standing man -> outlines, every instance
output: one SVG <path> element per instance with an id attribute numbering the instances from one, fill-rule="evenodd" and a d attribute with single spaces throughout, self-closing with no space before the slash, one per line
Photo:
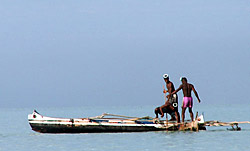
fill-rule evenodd
<path id="1" fill-rule="evenodd" d="M 192 122 L 193 120 L 193 114 L 192 110 L 193 104 L 193 100 L 191 94 L 192 90 L 193 91 L 198 100 L 199 104 L 201 102 L 197 92 L 192 84 L 191 84 L 187 82 L 187 78 L 183 77 L 182 77 L 179 79 L 183 82 L 182 83 L 178 89 L 171 93 L 171 94 L 175 94 L 176 93 L 180 90 L 182 89 L 184 97 L 183 99 L 182 112 L 182 122 L 184 122 L 185 117 L 185 113 L 187 106 L 189 109 L 189 111 Z"/>
<path id="2" fill-rule="evenodd" d="M 160 108 L 160 112 L 162 116 L 164 116 L 163 109 L 164 108 L 169 108 L 169 106 L 171 106 L 175 109 L 174 110 L 173 114 L 171 114 L 171 119 L 169 120 L 174 120 L 174 118 L 174 113 L 176 117 L 177 119 L 178 124 L 180 120 L 180 116 L 178 110 L 178 98 L 177 94 L 173 94 L 171 93 L 175 91 L 175 89 L 173 83 L 169 80 L 169 76 L 168 74 L 164 74 L 163 76 L 165 83 L 166 81 L 167 92 L 164 87 L 163 93 L 166 94 L 168 91 L 169 95 L 167 95 L 167 100 L 164 105 L 163 104 Z"/>

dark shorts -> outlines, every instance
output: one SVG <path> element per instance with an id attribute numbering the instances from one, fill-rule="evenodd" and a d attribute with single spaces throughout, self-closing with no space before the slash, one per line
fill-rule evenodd
<path id="1" fill-rule="evenodd" d="M 175 94 L 173 94 L 169 99 L 169 104 L 170 102 L 175 109 L 176 110 L 178 111 L 178 96 Z"/>
<path id="2" fill-rule="evenodd" d="M 167 107 L 163 107 L 165 108 L 162 108 L 163 113 L 167 113 L 171 114 L 173 111 L 174 113 L 174 111 Z"/>
<path id="3" fill-rule="evenodd" d="M 178 111 L 178 107 L 174 107 L 174 111 L 173 108 L 171 106 L 173 105 L 169 103 L 167 104 L 169 105 L 163 108 L 162 109 L 162 110 L 164 113 L 175 114 L 175 111 L 179 112 Z"/>

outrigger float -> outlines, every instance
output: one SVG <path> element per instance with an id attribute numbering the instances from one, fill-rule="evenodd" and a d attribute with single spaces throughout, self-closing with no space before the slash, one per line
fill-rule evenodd
<path id="1" fill-rule="evenodd" d="M 105 113 L 100 116 L 85 118 L 56 118 L 43 116 L 34 109 L 33 113 L 28 115 L 28 120 L 31 127 L 34 131 L 42 133 L 88 133 L 111 132 L 135 132 L 158 131 L 193 131 L 206 130 L 206 126 L 231 126 L 235 130 L 240 130 L 237 124 L 244 123 L 250 123 L 250 122 L 230 122 L 228 123 L 216 121 L 209 121 L 205 122 L 203 115 L 198 116 L 198 112 L 194 121 L 187 121 L 184 123 L 176 123 L 176 121 L 160 120 L 157 118 L 153 118 L 148 116 L 144 117 L 133 117 L 111 114 Z"/>

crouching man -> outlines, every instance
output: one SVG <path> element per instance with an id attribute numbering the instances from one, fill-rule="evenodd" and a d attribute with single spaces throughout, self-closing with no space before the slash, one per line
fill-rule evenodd
<path id="1" fill-rule="evenodd" d="M 172 120 L 177 120 L 177 123 L 180 123 L 180 116 L 178 110 L 179 109 L 177 109 L 171 104 L 167 101 L 165 104 L 160 107 L 157 107 L 155 110 L 156 118 L 158 118 L 158 114 L 160 114 L 162 118 L 163 116 L 164 118 L 164 113 L 172 115 L 171 116 L 170 122 Z"/>

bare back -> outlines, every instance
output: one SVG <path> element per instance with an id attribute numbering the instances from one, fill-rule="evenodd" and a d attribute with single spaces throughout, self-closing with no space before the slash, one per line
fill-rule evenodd
<path id="1" fill-rule="evenodd" d="M 193 85 L 188 83 L 184 83 L 183 85 L 182 83 L 182 88 L 184 97 L 191 97 L 191 93 L 193 89 Z"/>

